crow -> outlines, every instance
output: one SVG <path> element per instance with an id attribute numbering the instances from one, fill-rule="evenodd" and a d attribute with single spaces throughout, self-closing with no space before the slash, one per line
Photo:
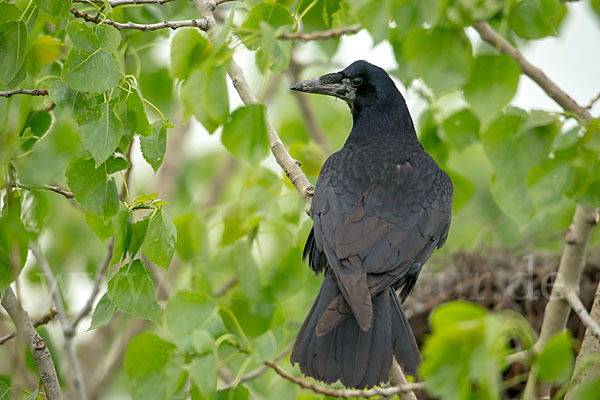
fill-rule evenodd
<path id="1" fill-rule="evenodd" d="M 310 212 L 314 223 L 303 252 L 303 260 L 309 259 L 309 266 L 316 273 L 324 272 L 324 280 L 314 303 L 297 336 L 290 359 L 293 365 L 297 363 L 305 375 L 328 384 L 340 380 L 346 387 L 359 388 L 371 387 L 388 381 L 394 356 L 406 373 L 415 376 L 421 355 L 397 294 L 399 289 L 402 302 L 413 288 L 423 265 L 435 249 L 443 246 L 447 239 L 451 218 L 453 186 L 450 178 L 425 151 L 419 141 L 405 101 L 392 80 L 383 69 L 362 60 L 353 63 L 340 72 L 331 73 L 293 85 L 291 90 L 329 95 L 346 100 L 353 118 L 353 127 L 343 148 L 326 159 L 316 184 Z"/>

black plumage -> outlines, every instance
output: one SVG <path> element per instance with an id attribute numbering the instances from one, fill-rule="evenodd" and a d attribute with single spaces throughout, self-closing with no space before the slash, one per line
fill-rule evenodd
<path id="1" fill-rule="evenodd" d="M 324 280 L 320 291 L 298 334 L 291 357 L 291 363 L 298 363 L 304 374 L 327 383 L 339 380 L 348 387 L 369 387 L 388 381 L 393 355 L 408 374 L 414 375 L 421 358 L 415 340 L 396 293 L 400 289 L 402 301 L 408 295 L 415 283 L 423 265 L 435 249 L 441 247 L 446 241 L 451 219 L 452 183 L 449 177 L 424 150 L 419 142 L 405 101 L 388 74 L 383 69 L 363 61 L 357 61 L 342 71 L 299 83 L 292 90 L 331 95 L 344 99 L 350 107 L 353 118 L 353 127 L 343 148 L 328 158 L 319 174 L 310 211 L 314 222 L 304 250 L 304 258 L 308 257 L 310 267 L 316 272 L 324 272 Z"/>

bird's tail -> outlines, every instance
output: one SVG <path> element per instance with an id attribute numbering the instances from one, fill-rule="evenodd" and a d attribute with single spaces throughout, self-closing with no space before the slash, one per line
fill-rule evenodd
<path id="1" fill-rule="evenodd" d="M 405 373 L 414 376 L 421 358 L 414 336 L 396 295 L 393 289 L 385 290 L 372 298 L 373 318 L 369 331 L 362 331 L 353 315 L 344 319 L 335 327 L 322 336 L 317 336 L 315 330 L 319 319 L 333 299 L 340 293 L 334 278 L 329 274 L 325 274 L 325 278 L 319 293 L 297 336 L 290 360 L 294 364 L 298 363 L 302 372 L 306 375 L 326 383 L 333 383 L 339 379 L 346 387 L 362 388 L 369 387 L 388 381 L 393 355 L 403 368 Z"/>

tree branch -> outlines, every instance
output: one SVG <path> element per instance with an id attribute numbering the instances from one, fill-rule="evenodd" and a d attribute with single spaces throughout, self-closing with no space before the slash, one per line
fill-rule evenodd
<path id="1" fill-rule="evenodd" d="M 584 305 L 581 301 L 576 292 L 572 290 L 568 290 L 565 294 L 565 297 L 568 302 L 573 310 L 579 317 L 586 327 L 592 333 L 597 337 L 600 338 L 600 326 L 590 315 Z"/>
<path id="2" fill-rule="evenodd" d="M 353 34 L 358 32 L 363 28 L 357 24 L 351 26 L 332 29 L 324 31 L 320 31 L 308 33 L 304 32 L 298 32 L 284 33 L 280 34 L 279 38 L 282 39 L 293 40 L 297 39 L 305 41 L 320 40 L 332 38 L 337 37 L 348 34 Z"/>
<path id="3" fill-rule="evenodd" d="M 306 205 L 305 209 L 308 214 L 312 198 L 314 192 L 314 188 L 300 168 L 299 162 L 292 158 L 275 130 L 267 118 L 267 128 L 271 151 L 277 162 L 300 194 Z M 230 69 L 228 73 L 234 86 L 243 102 L 246 104 L 257 104 L 258 100 L 252 92 L 241 69 L 232 58 Z"/>
<path id="4" fill-rule="evenodd" d="M 57 186 L 46 185 L 38 186 L 34 186 L 23 184 L 16 184 L 16 187 L 26 190 L 30 191 L 35 190 L 48 190 L 62 195 L 66 198 L 68 199 L 72 199 L 74 197 L 73 193 L 62 188 Z"/>
<path id="5" fill-rule="evenodd" d="M 58 313 L 57 309 L 51 308 L 50 310 L 39 319 L 37 320 L 33 323 L 33 327 L 36 328 L 39 326 L 44 325 L 50 322 Z M 0 338 L 0 345 L 4 344 L 4 343 L 13 338 L 18 334 L 14 332 Z"/>
<path id="6" fill-rule="evenodd" d="M 330 388 L 317 385 L 313 382 L 303 380 L 289 374 L 278 366 L 274 361 L 267 361 L 266 365 L 273 369 L 279 375 L 303 388 L 311 390 L 318 394 L 322 394 L 333 397 L 346 398 L 356 397 L 367 398 L 378 396 L 389 397 L 402 393 L 411 393 L 415 390 L 421 390 L 425 388 L 424 383 L 420 382 L 411 383 L 407 383 L 401 386 L 396 386 L 384 388 L 376 388 L 365 390 L 361 390 L 347 389 L 343 390 Z"/>
<path id="7" fill-rule="evenodd" d="M 396 388 L 405 387 L 408 383 L 402 369 L 396 359 L 394 355 L 392 358 L 392 365 L 389 376 L 391 385 Z M 397 393 L 395 393 L 400 400 L 417 400 L 414 391 L 400 391 Z M 419 388 L 423 389 L 424 387 Z M 413 390 L 417 390 L 416 388 Z"/>
<path id="8" fill-rule="evenodd" d="M 50 286 L 50 290 L 53 301 L 58 311 L 58 318 L 63 332 L 64 340 L 64 347 L 71 366 L 74 387 L 80 400 L 87 400 L 82 372 L 73 344 L 73 337 L 75 333 L 75 329 L 68 323 L 66 316 L 64 307 L 61 296 L 59 292 L 56 280 L 47 260 L 35 242 L 30 242 L 30 248 L 35 257 L 38 261 L 42 270 L 46 276 Z"/>
<path id="9" fill-rule="evenodd" d="M 578 205 L 571 225 L 565 235 L 565 247 L 562 254 L 555 283 L 552 289 L 551 297 L 546 306 L 540 335 L 534 346 L 534 352 L 539 353 L 551 337 L 565 329 L 566 323 L 570 309 L 569 303 L 561 294 L 565 291 L 576 291 L 579 287 L 580 278 L 584 268 L 586 249 L 594 226 L 597 222 L 596 217 L 599 209 L 591 209 L 582 205 Z M 537 382 L 537 370 L 534 366 L 532 370 L 526 386 L 524 398 L 529 399 L 541 398 L 548 394 L 550 386 L 544 382 Z"/>
<path id="10" fill-rule="evenodd" d="M 139 24 L 131 22 L 123 23 L 116 22 L 112 19 L 103 19 L 98 16 L 93 16 L 85 12 L 77 10 L 76 8 L 71 8 L 71 13 L 77 17 L 97 24 L 103 23 L 114 27 L 119 30 L 128 29 L 135 29 L 143 31 L 149 31 L 169 28 L 172 29 L 176 29 L 184 27 L 196 27 L 202 30 L 208 30 L 208 22 L 203 19 L 194 19 L 172 22 L 168 21 L 164 21 L 160 23 L 152 24 Z"/>
<path id="11" fill-rule="evenodd" d="M 246 374 L 241 377 L 237 384 L 243 383 L 254 379 L 260 376 L 269 369 L 269 366 L 265 364 L 250 372 Z M 289 354 L 292 349 L 294 343 L 290 343 L 286 348 L 276 355 L 270 362 L 276 363 L 278 361 L 282 358 Z M 235 385 L 231 384 L 228 384 L 218 389 L 221 390 L 230 389 Z"/>
<path id="12" fill-rule="evenodd" d="M 512 58 L 518 63 L 523 73 L 528 76 L 534 81 L 557 103 L 566 111 L 571 111 L 575 113 L 587 122 L 591 121 L 593 118 L 587 109 L 580 106 L 566 93 L 547 77 L 543 71 L 530 63 L 520 52 L 501 36 L 493 30 L 493 28 L 486 22 L 476 22 L 473 26 L 477 31 L 482 39 L 498 49 Z"/>
<path id="13" fill-rule="evenodd" d="M 212 297 L 217 298 L 215 297 L 220 297 L 224 295 L 232 288 L 238 283 L 238 278 L 234 276 L 228 280 L 223 284 L 223 286 L 216 290 L 212 293 Z"/>
<path id="14" fill-rule="evenodd" d="M 566 243 L 558 270 L 557 282 L 553 288 L 551 297 L 546 307 L 540 336 L 534 347 L 535 352 L 539 352 L 553 335 L 563 330 L 570 310 L 569 304 L 563 296 L 556 296 L 555 291 L 562 284 L 566 291 L 576 291 L 579 286 L 579 282 L 583 268 L 586 249 L 593 227 L 597 222 L 598 209 L 591 209 L 582 205 L 577 205 L 573 221 L 565 237 Z M 492 29 L 487 22 L 478 22 L 473 25 L 478 32 L 481 38 L 512 58 L 518 63 L 523 73 L 532 79 L 557 103 L 565 110 L 573 112 L 588 124 L 593 118 L 589 111 L 575 102 L 571 97 L 546 76 L 542 70 L 534 66 L 512 45 Z M 524 399 L 533 399 L 548 396 L 550 387 L 548 383 L 537 383 L 537 371 L 534 367 L 530 374 L 525 390 Z"/>
<path id="15" fill-rule="evenodd" d="M 590 364 L 590 360 L 596 357 L 600 354 L 600 338 L 596 336 L 592 333 L 592 329 L 588 326 L 585 332 L 584 338 L 578 355 L 572 377 L 573 385 L 571 385 L 566 394 L 565 400 L 573 400 L 573 395 L 577 387 L 581 383 L 600 378 L 600 364 L 596 361 Z M 598 285 L 590 314 L 591 318 L 596 321 L 600 321 L 600 285 Z"/>
<path id="16" fill-rule="evenodd" d="M 97 271 L 92 292 L 85 305 L 80 311 L 73 319 L 70 323 L 70 330 L 75 331 L 80 321 L 89 314 L 92 309 L 94 301 L 99 291 L 102 280 L 103 279 L 110 264 L 113 255 L 114 247 L 114 237 L 110 242 L 108 247 L 106 256 L 102 263 L 99 267 Z"/>
<path id="17" fill-rule="evenodd" d="M 19 94 L 23 94 L 35 96 L 45 96 L 49 94 L 49 89 L 45 88 L 41 89 L 36 89 L 30 90 L 22 88 L 19 89 L 6 91 L 0 91 L 0 97 L 6 97 L 8 98 L 14 95 Z"/>
<path id="18" fill-rule="evenodd" d="M 588 105 L 583 108 L 590 110 L 599 99 L 600 101 L 600 93 L 594 97 L 589 103 Z"/>
<path id="19" fill-rule="evenodd" d="M 10 285 L 6 290 L 2 299 L 1 303 L 16 326 L 17 333 L 23 337 L 36 364 L 40 373 L 40 378 L 44 386 L 46 395 L 49 400 L 60 400 L 62 397 L 61 390 L 53 360 L 45 340 L 38 334 L 15 295 Z"/>
<path id="20" fill-rule="evenodd" d="M 108 2 L 111 7 L 115 7 L 123 5 L 135 5 L 152 4 L 156 4 L 161 5 L 174 0 L 109 0 Z M 103 0 L 72 0 L 73 3 L 83 3 L 85 4 L 90 3 L 103 4 Z"/>

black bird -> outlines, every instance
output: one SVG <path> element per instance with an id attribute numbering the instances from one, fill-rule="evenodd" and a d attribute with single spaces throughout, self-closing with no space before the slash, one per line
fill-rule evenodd
<path id="1" fill-rule="evenodd" d="M 318 295 L 297 336 L 291 357 L 292 364 L 298 363 L 304 374 L 326 383 L 333 383 L 339 379 L 345 386 L 359 388 L 370 387 L 388 381 L 393 355 L 406 372 L 414 376 L 421 359 L 414 337 L 395 291 L 400 289 L 402 301 L 410 293 L 424 264 L 436 247 L 440 248 L 446 241 L 450 224 L 453 186 L 449 177 L 424 150 L 418 139 L 405 101 L 392 80 L 384 70 L 365 61 L 356 61 L 342 71 L 298 83 L 290 89 L 304 92 L 330 95 L 346 100 L 353 116 L 353 127 L 343 148 L 326 159 L 317 181 L 310 211 L 314 222 L 303 252 L 303 260 L 308 257 L 310 267 L 317 273 L 324 271 L 324 280 Z"/>

